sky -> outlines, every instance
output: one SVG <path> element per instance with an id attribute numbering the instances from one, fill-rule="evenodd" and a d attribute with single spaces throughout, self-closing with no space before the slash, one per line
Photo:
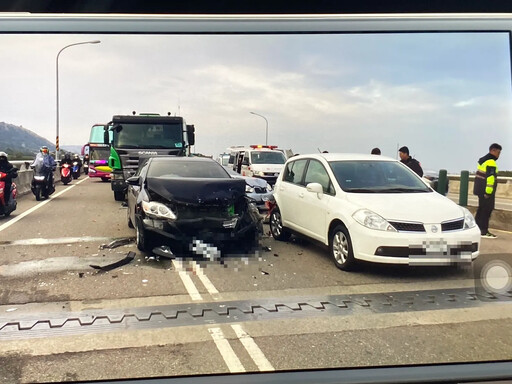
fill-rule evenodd
<path id="1" fill-rule="evenodd" d="M 101 39 L 101 44 L 86 44 L 68 48 L 61 53 L 59 61 L 60 119 L 60 146 L 86 144 L 92 124 L 107 123 L 115 114 L 154 113 L 180 115 L 196 127 L 196 152 L 216 156 L 232 145 L 265 144 L 265 119 L 250 113 L 254 112 L 267 117 L 269 143 L 302 154 L 327 150 L 331 152 L 369 153 L 373 147 L 380 147 L 384 155 L 397 158 L 397 146 L 408 146 L 411 154 L 428 170 L 447 169 L 451 173 L 476 169 L 476 161 L 487 153 L 490 143 L 497 142 L 504 146 L 498 165 L 501 170 L 512 170 L 512 97 L 509 36 L 504 33 L 419 33 L 411 34 L 209 35 L 0 35 L 0 121 L 25 127 L 54 142 L 56 131 L 56 55 L 67 44 Z"/>

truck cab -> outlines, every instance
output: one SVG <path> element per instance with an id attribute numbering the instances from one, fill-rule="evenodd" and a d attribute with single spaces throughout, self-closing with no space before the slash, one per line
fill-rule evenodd
<path id="1" fill-rule="evenodd" d="M 183 117 L 167 115 L 163 116 L 156 114 L 115 115 L 106 127 L 105 140 L 110 142 L 110 155 L 108 164 L 112 169 L 112 180 L 111 184 L 115 200 L 120 201 L 124 200 L 127 188 L 126 179 L 134 175 L 139 166 L 139 161 L 149 157 L 162 156 L 190 156 L 190 147 L 195 143 L 195 129 L 193 125 L 187 125 Z M 112 133 L 109 139 L 108 132 Z"/>
<path id="2" fill-rule="evenodd" d="M 286 161 L 286 157 L 282 151 L 277 149 L 277 146 L 267 145 L 251 145 L 247 147 L 242 148 L 238 147 L 233 147 L 231 151 L 233 158 L 233 169 L 238 173 L 244 176 L 249 176 L 262 178 L 272 185 L 274 184 L 279 174 L 282 170 Z"/>

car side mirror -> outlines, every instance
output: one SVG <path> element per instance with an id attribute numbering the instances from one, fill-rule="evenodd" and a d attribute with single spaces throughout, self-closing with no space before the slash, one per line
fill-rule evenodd
<path id="1" fill-rule="evenodd" d="M 129 185 L 135 186 L 139 186 L 140 184 L 141 179 L 140 176 L 132 176 L 126 180 L 126 183 Z"/>
<path id="2" fill-rule="evenodd" d="M 319 198 L 323 195 L 323 187 L 318 183 L 310 183 L 306 185 L 306 188 L 308 192 L 317 193 Z"/>
<path id="3" fill-rule="evenodd" d="M 242 161 L 242 165 L 247 165 L 248 167 L 249 163 L 249 160 L 246 158 L 245 157 Z"/>

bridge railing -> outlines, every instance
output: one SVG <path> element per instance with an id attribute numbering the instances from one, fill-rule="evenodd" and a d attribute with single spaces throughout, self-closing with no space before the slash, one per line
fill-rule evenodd
<path id="1" fill-rule="evenodd" d="M 501 177 L 498 172 L 498 186 L 496 192 L 496 197 L 499 198 L 512 199 L 512 177 Z M 460 175 L 454 174 L 448 174 L 449 184 L 449 194 L 460 194 Z M 469 196 L 473 194 L 473 188 L 475 175 L 469 175 L 468 192 Z"/>

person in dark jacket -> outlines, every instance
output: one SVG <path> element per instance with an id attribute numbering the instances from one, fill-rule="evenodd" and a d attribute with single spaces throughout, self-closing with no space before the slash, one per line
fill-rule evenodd
<path id="1" fill-rule="evenodd" d="M 8 155 L 4 152 L 0 152 L 0 172 L 7 174 L 5 180 L 5 185 L 4 196 L 6 196 L 6 203 L 10 199 L 11 195 L 12 180 L 18 176 L 17 172 L 17 168 L 14 167 L 8 160 Z"/>
<path id="2" fill-rule="evenodd" d="M 402 163 L 406 165 L 421 177 L 423 176 L 423 171 L 420 163 L 409 155 L 409 151 L 408 147 L 404 146 L 399 149 L 399 155 Z"/>
<path id="3" fill-rule="evenodd" d="M 62 158 L 60 162 L 61 166 L 64 164 L 72 165 L 73 161 L 70 154 L 69 153 L 65 153 L 64 158 Z"/>
<path id="4" fill-rule="evenodd" d="M 499 157 L 502 149 L 501 145 L 494 143 L 489 147 L 489 153 L 478 160 L 477 171 L 475 177 L 473 193 L 479 197 L 479 204 L 475 218 L 476 223 L 480 229 L 483 238 L 496 238 L 497 236 L 488 231 L 490 217 L 495 205 L 495 197 L 497 185 L 497 179 L 498 171 L 496 161 Z"/>

